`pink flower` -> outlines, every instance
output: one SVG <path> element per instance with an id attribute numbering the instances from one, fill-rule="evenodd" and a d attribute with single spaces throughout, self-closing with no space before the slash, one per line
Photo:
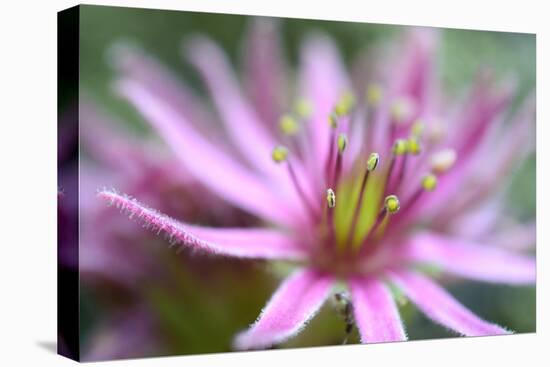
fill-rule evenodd
<path id="1" fill-rule="evenodd" d="M 316 313 L 338 285 L 345 285 L 351 297 L 338 293 L 337 299 L 350 306 L 363 343 L 407 340 L 390 285 L 397 288 L 429 318 L 463 336 L 507 334 L 507 329 L 481 319 L 462 305 L 422 270 L 427 264 L 448 275 L 489 282 L 519 285 L 535 283 L 535 259 L 499 248 L 497 242 L 485 243 L 479 239 L 499 237 L 491 231 L 502 216 L 492 194 L 518 160 L 531 151 L 532 99 L 528 101 L 504 128 L 500 123 L 512 99 L 512 87 L 492 89 L 486 73 L 476 81 L 469 97 L 459 104 L 445 103 L 435 81 L 433 55 L 438 37 L 426 29 L 413 29 L 395 61 L 386 61 L 367 88 L 353 85 L 331 40 L 322 34 L 308 37 L 301 50 L 296 90 L 288 87 L 273 24 L 259 21 L 249 39 L 246 80 L 250 96 L 243 91 L 221 49 L 203 36 L 189 40 L 182 52 L 204 79 L 227 136 L 220 135 L 202 102 L 144 55 L 133 49 L 118 49 L 114 58 L 121 73 L 116 89 L 147 119 L 186 169 L 216 195 L 261 219 L 266 225 L 260 228 L 207 228 L 177 221 L 114 191 L 101 191 L 99 196 L 173 241 L 193 250 L 232 257 L 290 261 L 298 268 L 282 283 L 250 328 L 235 337 L 235 349 L 265 348 L 296 335 Z M 534 226 L 516 227 L 518 247 L 533 240 Z M 459 225 L 480 217 L 472 228 Z M 296 107 L 288 107 L 288 96 L 293 96 Z"/>

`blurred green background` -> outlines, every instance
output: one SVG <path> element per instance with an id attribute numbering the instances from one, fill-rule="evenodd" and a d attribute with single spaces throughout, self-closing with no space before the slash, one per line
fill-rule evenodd
<path id="1" fill-rule="evenodd" d="M 225 48 L 235 65 L 239 65 L 243 39 L 249 20 L 246 16 L 91 6 L 82 6 L 81 19 L 81 35 L 80 88 L 102 107 L 128 124 L 128 128 L 143 133 L 149 132 L 142 118 L 126 103 L 112 94 L 111 84 L 115 76 L 107 63 L 106 52 L 113 43 L 120 40 L 134 41 L 155 56 L 200 93 L 204 91 L 194 71 L 183 63 L 180 56 L 180 45 L 184 36 L 193 33 L 206 33 Z M 177 266 L 177 261 L 165 259 L 174 275 L 173 281 L 180 293 L 167 293 L 157 286 L 149 290 L 147 296 L 161 316 L 160 321 L 167 331 L 165 338 L 166 348 L 158 353 L 186 353 L 228 350 L 227 344 L 234 332 L 255 318 L 277 282 L 262 263 L 252 266 L 249 270 L 259 285 L 254 293 L 223 295 L 212 301 L 212 292 L 192 285 L 193 274 Z M 454 97 L 467 86 L 480 66 L 486 65 L 495 70 L 499 79 L 514 75 L 519 77 L 520 96 L 524 96 L 535 87 L 535 35 L 457 30 L 444 30 L 439 58 L 442 80 L 448 94 Z M 535 331 L 535 303 L 534 288 L 517 288 L 468 283 L 449 287 L 450 291 L 478 315 L 520 332 Z M 406 27 L 342 22 L 292 19 L 283 19 L 280 24 L 286 53 L 291 65 L 296 64 L 298 47 L 303 34 L 315 29 L 329 33 L 336 40 L 348 64 L 358 52 L 398 36 Z M 509 211 L 521 219 L 533 218 L 535 210 L 535 166 L 533 157 L 515 174 L 509 196 Z M 286 345 L 291 346 L 326 344 L 337 344 L 343 334 L 343 323 L 328 304 L 301 335 Z M 108 312 L 108 308 L 93 289 L 84 287 L 82 307 L 82 338 L 85 342 L 89 334 Z M 411 339 L 434 338 L 454 335 L 428 321 L 409 305 L 404 305 L 401 310 L 406 317 L 407 330 Z M 192 305 L 185 301 L 191 294 L 195 298 Z M 238 321 L 231 322 L 231 316 Z"/>

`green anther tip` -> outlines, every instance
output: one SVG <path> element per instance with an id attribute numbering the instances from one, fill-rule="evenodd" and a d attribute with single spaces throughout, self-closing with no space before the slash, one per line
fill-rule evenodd
<path id="1" fill-rule="evenodd" d="M 338 127 L 338 116 L 335 114 L 337 113 L 331 113 L 328 118 L 328 120 L 330 127 L 334 129 Z"/>
<path id="2" fill-rule="evenodd" d="M 393 214 L 397 213 L 399 211 L 400 207 L 400 203 L 398 197 L 394 195 L 390 195 L 385 198 L 385 207 L 388 212 L 388 213 Z"/>
<path id="3" fill-rule="evenodd" d="M 420 154 L 421 150 L 421 146 L 417 138 L 415 137 L 410 137 L 407 141 L 407 151 L 411 154 L 416 155 Z"/>
<path id="4" fill-rule="evenodd" d="M 347 146 L 348 140 L 346 134 L 342 133 L 338 136 L 337 144 L 339 153 L 340 154 L 342 154 L 345 150 Z"/>
<path id="5" fill-rule="evenodd" d="M 371 84 L 367 86 L 366 98 L 367 104 L 371 106 L 375 106 L 379 104 L 382 99 L 383 95 L 383 93 L 382 89 L 379 85 L 375 84 Z"/>
<path id="6" fill-rule="evenodd" d="M 422 187 L 427 191 L 432 191 L 436 188 L 437 184 L 437 178 L 436 176 L 432 174 L 427 174 L 429 175 L 424 176 L 422 180 Z"/>
<path id="7" fill-rule="evenodd" d="M 336 204 L 336 196 L 334 192 L 330 187 L 328 190 L 327 188 L 326 196 L 327 204 L 329 208 L 334 208 Z"/>
<path id="8" fill-rule="evenodd" d="M 273 149 L 272 154 L 272 158 L 277 164 L 286 160 L 288 156 L 288 150 L 286 147 L 282 146 L 278 146 Z"/>
<path id="9" fill-rule="evenodd" d="M 378 153 L 371 153 L 367 161 L 367 170 L 371 172 L 375 170 L 377 167 L 379 163 L 380 158 Z"/>
<path id="10" fill-rule="evenodd" d="M 295 118 L 290 115 L 283 115 L 280 120 L 279 122 L 279 126 L 283 134 L 288 135 L 293 135 L 297 133 L 299 129 L 299 125 Z"/>
<path id="11" fill-rule="evenodd" d="M 408 145 L 406 140 L 401 139 L 397 139 L 394 144 L 392 150 L 395 155 L 402 155 L 406 153 L 407 153 Z"/>

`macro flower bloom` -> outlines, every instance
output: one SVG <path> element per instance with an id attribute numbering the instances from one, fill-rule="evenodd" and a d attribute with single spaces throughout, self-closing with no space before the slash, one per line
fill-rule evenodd
<path id="1" fill-rule="evenodd" d="M 310 35 L 302 46 L 296 87 L 286 78 L 274 25 L 260 20 L 249 37 L 244 91 L 220 47 L 201 35 L 186 41 L 183 53 L 203 78 L 224 128 L 216 128 L 206 113 L 207 107 L 169 73 L 134 48 L 118 48 L 113 57 L 121 74 L 115 89 L 144 116 L 190 174 L 224 200 L 260 218 L 262 227 L 212 228 L 181 222 L 139 203 L 136 199 L 112 190 L 101 190 L 98 195 L 156 232 L 166 234 L 169 240 L 195 251 L 231 257 L 287 261 L 296 265 L 296 270 L 284 280 L 250 328 L 237 335 L 233 343 L 236 350 L 266 348 L 296 336 L 332 294 L 348 310 L 363 343 L 398 341 L 408 338 L 395 303 L 396 293 L 409 299 L 426 317 L 464 336 L 507 334 L 510 330 L 479 318 L 454 298 L 428 274 L 432 271 L 472 280 L 519 285 L 535 283 L 535 258 L 500 248 L 498 241 L 482 242 L 483 238 L 498 238 L 495 224 L 503 217 L 494 193 L 514 165 L 534 148 L 531 133 L 534 106 L 531 98 L 509 119 L 505 114 L 514 98 L 512 84 L 494 89 L 488 74 L 480 74 L 467 98 L 457 103 L 446 101 L 435 80 L 434 54 L 438 35 L 428 29 L 412 29 L 394 62 L 386 60 L 367 86 L 355 85 L 346 72 L 335 45 L 323 34 Z M 534 229 L 531 223 L 506 228 L 516 234 L 517 247 L 533 241 Z"/>

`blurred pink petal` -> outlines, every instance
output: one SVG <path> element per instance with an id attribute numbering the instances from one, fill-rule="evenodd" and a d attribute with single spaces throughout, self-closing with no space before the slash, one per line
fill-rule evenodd
<path id="1" fill-rule="evenodd" d="M 312 161 L 317 167 L 320 173 L 324 163 L 323 161 L 327 155 L 329 143 L 330 129 L 328 121 L 328 117 L 331 113 L 334 106 L 342 94 L 350 89 L 351 85 L 346 74 L 343 62 L 340 58 L 337 48 L 329 37 L 319 34 L 309 36 L 302 46 L 300 57 L 300 74 L 299 79 L 301 96 L 310 100 L 313 106 L 313 114 L 311 119 L 308 123 L 314 151 L 313 156 L 318 158 Z"/>
<path id="2" fill-rule="evenodd" d="M 250 329 L 237 335 L 234 344 L 236 348 L 241 350 L 263 348 L 282 342 L 300 332 L 308 321 L 315 315 L 326 299 L 333 283 L 332 278 L 313 270 L 306 269 L 297 271 L 283 282 L 262 311 L 256 322 L 251 325 Z"/>
<path id="3" fill-rule="evenodd" d="M 440 266 L 444 272 L 471 279 L 489 282 L 513 284 L 533 284 L 536 279 L 536 261 L 532 258 L 517 254 L 486 244 L 486 245 L 470 242 L 453 237 L 442 236 L 434 233 L 425 232 L 415 236 L 409 241 L 404 249 L 405 256 L 411 260 Z"/>
<path id="4" fill-rule="evenodd" d="M 272 230 L 248 228 L 244 229 L 221 229 L 200 227 L 184 224 L 145 206 L 130 198 L 111 191 L 100 191 L 99 196 L 129 215 L 131 219 L 135 217 L 153 230 L 167 235 L 169 240 L 187 247 L 215 254 L 237 257 L 252 258 L 284 259 L 299 260 L 304 256 L 297 244 L 280 232 Z"/>
<path id="5" fill-rule="evenodd" d="M 241 208 L 273 222 L 290 226 L 296 219 L 281 205 L 282 200 L 277 198 L 277 194 L 271 191 L 264 182 L 244 168 L 229 155 L 212 145 L 194 130 L 183 117 L 179 115 L 155 95 L 151 93 L 136 81 L 126 79 L 119 82 L 118 87 L 119 92 L 127 98 L 142 113 L 165 140 L 185 166 L 194 176 L 223 198 Z"/>
<path id="6" fill-rule="evenodd" d="M 444 326 L 465 336 L 476 336 L 509 334 L 510 332 L 497 325 L 486 322 L 478 317 L 458 302 L 448 293 L 434 282 L 428 278 L 417 273 L 402 271 L 389 273 L 390 278 L 425 315 L 434 321 Z"/>
<path id="7" fill-rule="evenodd" d="M 392 295 L 388 288 L 384 285 L 382 281 L 375 278 L 365 278 L 356 277 L 350 281 L 350 285 L 352 297 L 355 320 L 358 327 L 362 343 L 375 343 L 407 340 L 404 328 L 402 324 L 400 316 Z"/>
<path id="8" fill-rule="evenodd" d="M 258 114 L 273 129 L 279 129 L 276 123 L 283 112 L 283 104 L 287 97 L 286 92 L 288 91 L 285 73 L 285 67 L 282 55 L 283 51 L 280 44 L 279 34 L 280 30 L 276 19 L 256 18 L 251 23 L 247 41 L 245 57 L 246 83 L 248 94 Z"/>

